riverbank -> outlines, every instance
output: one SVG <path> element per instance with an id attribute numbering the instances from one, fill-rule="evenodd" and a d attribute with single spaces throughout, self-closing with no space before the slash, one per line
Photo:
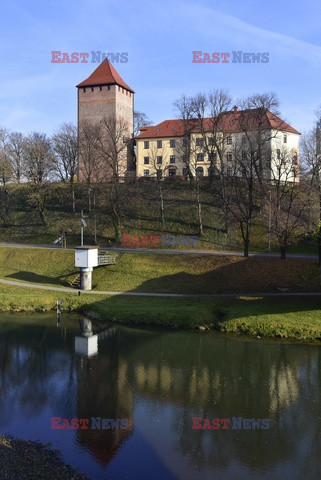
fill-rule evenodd
<path id="1" fill-rule="evenodd" d="M 133 297 L 82 294 L 78 297 L 77 292 L 69 293 L 46 290 L 31 289 L 21 286 L 9 286 L 0 284 L 0 310 L 5 311 L 17 312 L 22 311 L 42 311 L 55 310 L 57 299 L 61 302 L 63 312 L 73 311 L 107 322 L 131 325 L 152 325 L 172 328 L 216 330 L 229 333 L 254 336 L 262 336 L 282 338 L 293 338 L 303 340 L 321 340 L 321 296 L 311 297 L 294 296 L 264 297 L 243 296 L 210 298 L 191 298 Z"/>
<path id="2" fill-rule="evenodd" d="M 6 435 L 0 435 L 0 442 L 1 476 L 1 480 L 30 480 L 34 479 L 51 480 L 55 480 L 59 478 L 59 480 L 88 480 L 88 477 L 77 473 L 74 469 L 64 463 L 58 451 L 50 449 L 40 443 L 15 439 Z"/>

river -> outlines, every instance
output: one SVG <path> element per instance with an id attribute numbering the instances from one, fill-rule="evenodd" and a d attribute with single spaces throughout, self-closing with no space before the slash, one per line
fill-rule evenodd
<path id="1" fill-rule="evenodd" d="M 63 314 L 58 322 L 55 314 L 19 314 L 0 315 L 0 431 L 22 439 L 36 440 L 60 450 L 65 461 L 92 479 L 168 480 L 177 479 L 227 480 L 258 479 L 321 479 L 321 351 L 319 346 L 278 341 L 221 335 L 213 332 L 185 331 L 92 324 L 80 325 L 81 316 Z M 51 428 L 64 425 L 62 419 L 67 419 L 69 427 L 72 419 L 84 419 L 77 425 L 89 428 Z M 213 425 L 221 428 L 192 428 Z"/>

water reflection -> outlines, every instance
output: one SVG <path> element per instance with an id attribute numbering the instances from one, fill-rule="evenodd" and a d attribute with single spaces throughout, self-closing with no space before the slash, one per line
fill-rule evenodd
<path id="1" fill-rule="evenodd" d="M 1 430 L 27 438 L 39 439 L 63 450 L 64 459 L 94 478 L 123 477 L 146 479 L 155 478 L 227 478 L 305 478 L 308 467 L 309 478 L 320 478 L 319 456 L 320 450 L 320 401 L 321 360 L 319 347 L 234 339 L 190 332 L 168 332 L 157 330 L 101 327 L 85 319 L 61 317 L 60 329 L 56 327 L 56 317 L 42 317 L 39 321 L 30 316 L 20 317 L 6 316 L 0 324 L 0 384 Z M 207 418 L 271 418 L 270 430 L 192 430 L 192 416 Z M 65 418 L 83 418 L 128 419 L 128 429 L 51 430 L 50 426 L 53 415 Z M 96 352 L 89 349 L 79 350 L 79 337 L 83 341 L 95 337 Z M 31 429 L 31 419 L 37 428 Z"/>

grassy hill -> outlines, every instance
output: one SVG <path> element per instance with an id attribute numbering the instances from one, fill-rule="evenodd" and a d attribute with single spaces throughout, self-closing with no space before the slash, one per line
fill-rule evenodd
<path id="1" fill-rule="evenodd" d="M 7 214 L 0 206 L 0 242 L 37 243 L 51 243 L 61 235 L 62 231 L 66 232 L 68 245 L 76 245 L 80 243 L 80 211 L 84 211 L 88 227 L 84 229 L 85 244 L 94 244 L 94 231 L 96 226 L 97 243 L 102 246 L 114 245 L 114 231 L 108 203 L 110 185 L 91 185 L 90 196 L 86 185 L 77 184 L 75 189 L 76 199 L 76 212 L 72 213 L 71 191 L 68 185 L 51 183 L 46 187 L 45 204 L 46 226 L 42 223 L 34 201 L 33 187 L 27 184 L 7 186 L 8 194 L 8 210 Z M 197 210 L 193 193 L 187 183 L 169 182 L 163 183 L 166 227 L 162 229 L 159 218 L 159 206 L 155 182 L 141 182 L 120 185 L 122 218 L 122 232 L 134 235 L 159 235 L 164 232 L 176 235 L 198 235 Z M 201 193 L 204 234 L 197 244 L 199 249 L 231 250 L 243 248 L 238 224 L 232 223 L 228 233 L 226 233 L 223 214 L 217 199 L 210 191 L 205 181 Z M 253 223 L 251 245 L 251 251 L 268 251 L 267 230 L 258 216 Z M 313 242 L 304 240 L 291 249 L 303 253 L 316 253 L 316 247 Z M 277 245 L 273 244 L 272 251 L 278 251 Z"/>
<path id="2" fill-rule="evenodd" d="M 224 257 L 213 256 L 150 254 L 125 253 L 117 255 L 117 261 L 115 265 L 103 266 L 95 268 L 93 274 L 93 288 L 97 290 L 150 292 L 163 293 L 201 293 L 276 292 L 276 287 L 286 285 L 294 292 L 320 291 L 320 278 L 317 262 L 309 259 L 297 259 L 291 258 L 284 261 L 277 258 L 236 257 L 232 256 Z M 59 286 L 69 286 L 80 271 L 74 267 L 74 251 L 72 250 L 0 247 L 0 277 L 20 281 Z"/>

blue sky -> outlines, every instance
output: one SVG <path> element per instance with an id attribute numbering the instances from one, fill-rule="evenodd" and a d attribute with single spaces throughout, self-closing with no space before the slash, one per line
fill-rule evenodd
<path id="1" fill-rule="evenodd" d="M 168 118 L 174 118 L 172 103 L 183 93 L 190 95 L 215 88 L 226 88 L 236 98 L 259 92 L 275 90 L 280 98 L 282 117 L 301 132 L 313 126 L 315 108 L 321 104 L 321 6 L 320 0 L 259 2 L 252 0 L 238 1 L 204 0 L 196 1 L 164 0 L 160 1 L 148 0 L 47 0 L 12 0 L 2 3 L 0 23 L 0 126 L 25 133 L 41 131 L 50 135 L 65 121 L 76 122 L 77 110 L 75 85 L 86 78 L 98 65 L 90 63 L 51 64 L 51 51 L 76 52 L 106 51 L 111 52 L 128 52 L 128 63 L 113 64 L 122 77 L 135 91 L 135 108 L 144 112 L 156 123 Z M 192 54 L 194 50 L 212 53 L 239 50 L 246 52 L 269 52 L 269 63 L 263 64 L 192 64 Z"/>

